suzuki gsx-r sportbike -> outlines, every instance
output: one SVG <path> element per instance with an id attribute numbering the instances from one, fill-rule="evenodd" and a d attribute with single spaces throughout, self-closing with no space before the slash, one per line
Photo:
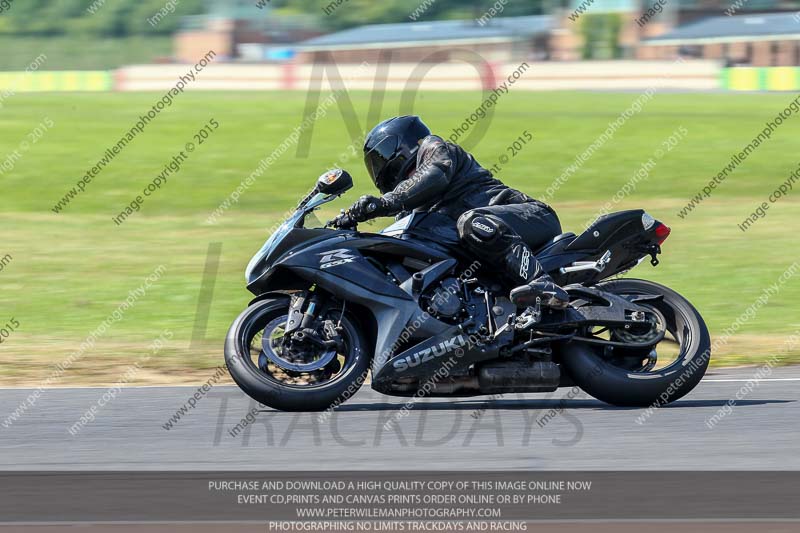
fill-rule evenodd
<path id="1" fill-rule="evenodd" d="M 465 396 L 555 391 L 560 386 L 577 386 L 595 398 L 618 406 L 662 405 L 684 396 L 698 384 L 709 364 L 710 340 L 706 325 L 697 310 L 677 292 L 653 282 L 627 278 L 608 280 L 647 259 L 655 266 L 670 229 L 640 209 L 603 214 L 581 234 L 563 233 L 533 252 L 548 272 L 571 296 L 567 309 L 553 309 L 538 303 L 522 310 L 514 307 L 496 273 L 465 255 L 451 222 L 443 224 L 437 213 L 412 212 L 379 233 L 361 233 L 346 212 L 321 228 L 312 212 L 352 188 L 352 177 L 342 169 L 324 173 L 293 214 L 274 232 L 246 267 L 247 287 L 256 297 L 231 325 L 225 344 L 225 360 L 233 378 L 245 393 L 264 405 L 287 411 L 323 410 L 347 400 L 367 381 L 374 390 L 391 396 Z"/>

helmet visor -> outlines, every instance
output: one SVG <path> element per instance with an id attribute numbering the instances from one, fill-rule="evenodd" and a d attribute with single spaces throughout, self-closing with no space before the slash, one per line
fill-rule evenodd
<path id="1" fill-rule="evenodd" d="M 395 135 L 391 135 L 382 139 L 368 150 L 364 155 L 364 162 L 375 186 L 383 192 L 384 182 L 388 174 L 387 171 L 396 157 L 399 139 Z"/>

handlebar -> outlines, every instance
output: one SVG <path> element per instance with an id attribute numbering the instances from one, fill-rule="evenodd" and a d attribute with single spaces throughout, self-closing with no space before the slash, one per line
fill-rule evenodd
<path id="1" fill-rule="evenodd" d="M 347 211 L 343 211 L 342 213 L 332 220 L 328 221 L 324 227 L 333 227 L 339 229 L 357 229 L 358 221 Z"/>
<path id="2" fill-rule="evenodd" d="M 372 200 L 361 207 L 364 197 L 358 202 L 359 209 L 355 214 L 353 211 L 354 207 L 347 211 L 343 210 L 337 217 L 327 223 L 325 227 L 332 226 L 341 229 L 355 229 L 360 221 L 364 221 L 372 218 L 372 214 L 376 212 L 380 206 L 376 200 Z M 363 208 L 363 214 L 361 211 Z"/>

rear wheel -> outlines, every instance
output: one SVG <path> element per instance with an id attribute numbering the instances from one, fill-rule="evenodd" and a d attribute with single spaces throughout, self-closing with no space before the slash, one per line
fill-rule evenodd
<path id="1" fill-rule="evenodd" d="M 233 379 L 246 394 L 263 404 L 283 411 L 320 411 L 343 402 L 354 394 L 364 382 L 370 363 L 365 341 L 356 321 L 341 309 L 330 309 L 316 321 L 313 328 L 287 336 L 285 330 L 288 321 L 290 301 L 288 297 L 257 301 L 242 312 L 229 329 L 225 346 L 225 359 Z"/>
<path id="2" fill-rule="evenodd" d="M 612 347 L 575 341 L 564 344 L 561 349 L 563 366 L 575 383 L 590 395 L 602 401 L 618 406 L 660 406 L 681 398 L 697 385 L 704 375 L 710 361 L 710 336 L 701 315 L 688 301 L 675 291 L 653 282 L 635 279 L 621 279 L 598 284 L 595 288 L 621 296 L 661 296 L 660 300 L 639 303 L 649 309 L 647 321 L 637 328 L 596 331 L 584 331 L 582 335 L 621 343 L 652 344 L 647 347 Z"/>

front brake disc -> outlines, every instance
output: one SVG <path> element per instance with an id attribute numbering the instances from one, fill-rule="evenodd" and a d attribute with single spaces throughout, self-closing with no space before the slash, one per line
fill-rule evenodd
<path id="1" fill-rule="evenodd" d="M 262 341 L 262 347 L 264 354 L 268 360 L 277 366 L 285 370 L 303 373 L 308 373 L 320 370 L 326 366 L 336 357 L 337 353 L 336 349 L 326 350 L 317 358 L 308 362 L 304 363 L 288 360 L 284 354 L 286 349 L 283 345 L 282 335 L 278 336 L 272 336 L 276 331 L 284 328 L 286 321 L 286 316 L 274 319 L 265 326 Z"/>

